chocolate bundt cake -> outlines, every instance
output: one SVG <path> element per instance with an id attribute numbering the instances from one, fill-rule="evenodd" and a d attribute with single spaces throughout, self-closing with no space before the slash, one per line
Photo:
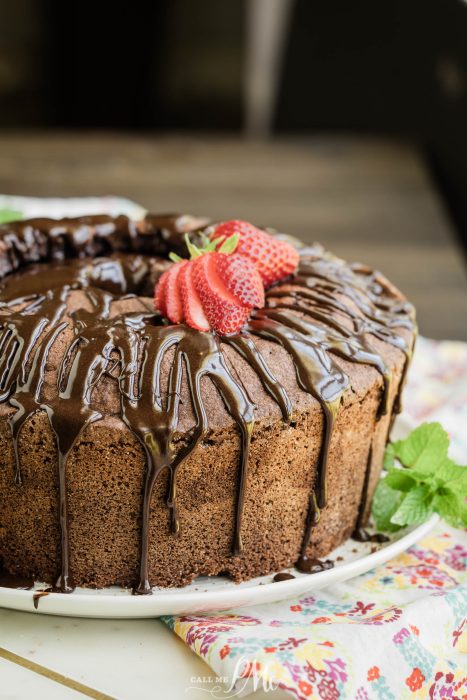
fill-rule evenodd
<path id="1" fill-rule="evenodd" d="M 184 254 L 183 236 L 187 231 L 194 242 L 209 221 L 188 216 L 149 216 L 137 223 L 125 217 L 94 216 L 59 221 L 39 219 L 0 225 L 0 557 L 5 572 L 55 584 L 66 592 L 74 586 L 132 585 L 139 592 L 149 592 L 152 585 L 181 586 L 199 575 L 229 574 L 236 582 L 295 564 L 306 571 L 313 557 L 325 556 L 366 522 L 393 415 L 400 410 L 400 395 L 416 332 L 413 307 L 384 276 L 360 264 L 347 264 L 316 245 L 301 248 L 298 272 L 267 290 L 264 308 L 254 311 L 240 334 L 221 336 L 170 323 L 153 309 L 155 282 L 170 265 L 169 252 Z"/>

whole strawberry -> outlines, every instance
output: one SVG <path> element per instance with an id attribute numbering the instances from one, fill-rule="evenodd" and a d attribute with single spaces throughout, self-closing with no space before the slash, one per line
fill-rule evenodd
<path id="1" fill-rule="evenodd" d="M 277 239 L 248 222 L 239 220 L 232 220 L 215 225 L 210 233 L 210 240 L 226 239 L 234 235 L 239 239 L 236 249 L 236 254 L 247 257 L 255 263 L 266 288 L 287 277 L 297 270 L 299 259 L 299 253 L 289 243 Z"/>
<path id="2" fill-rule="evenodd" d="M 191 327 L 201 331 L 213 330 L 222 335 L 237 333 L 249 317 L 253 308 L 264 306 L 264 289 L 262 280 L 254 263 L 247 258 L 233 252 L 239 240 L 235 235 L 224 241 L 207 242 L 204 248 L 195 247 L 186 237 L 188 249 L 191 255 L 191 260 L 182 260 L 172 255 L 175 264 L 160 277 L 155 290 L 155 307 L 173 323 L 185 323 Z M 219 245 L 219 251 L 214 250 Z"/>

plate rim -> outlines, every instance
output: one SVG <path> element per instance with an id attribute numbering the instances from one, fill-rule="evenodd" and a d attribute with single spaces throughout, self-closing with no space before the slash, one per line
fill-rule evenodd
<path id="1" fill-rule="evenodd" d="M 37 609 L 33 607 L 33 598 L 35 591 L 0 587 L 0 607 L 26 611 L 38 614 L 50 614 L 60 616 L 106 618 L 119 618 L 119 613 L 111 611 L 123 605 L 130 605 L 135 614 L 120 615 L 126 618 L 146 616 L 153 617 L 164 615 L 195 614 L 205 612 L 207 603 L 210 610 L 227 610 L 238 607 L 269 603 L 306 593 L 309 581 L 309 590 L 319 590 L 337 579 L 339 583 L 364 573 L 400 554 L 428 534 L 440 520 L 439 514 L 433 513 L 426 521 L 415 527 L 398 539 L 377 550 L 328 570 L 280 582 L 272 582 L 235 588 L 236 584 L 221 590 L 186 591 L 186 593 L 164 593 L 163 597 L 156 594 L 144 596 L 135 596 L 116 594 L 88 593 L 76 596 L 59 593 L 50 593 L 42 599 Z M 174 607 L 192 609 L 191 613 L 169 612 L 169 608 Z M 79 610 L 83 607 L 98 608 L 99 613 L 84 613 Z M 58 608 L 69 607 L 69 612 L 60 612 L 55 607 L 58 602 Z M 224 601 L 235 596 L 235 603 L 227 605 Z M 28 601 L 28 607 L 17 605 Z M 167 608 L 166 612 L 157 611 L 162 608 Z M 271 591 L 275 593 L 271 599 Z"/>

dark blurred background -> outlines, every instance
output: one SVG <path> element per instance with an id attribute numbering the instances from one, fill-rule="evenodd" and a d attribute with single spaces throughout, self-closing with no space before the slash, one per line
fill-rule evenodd
<path id="1" fill-rule="evenodd" d="M 246 128 L 290 133 L 318 130 L 347 130 L 400 135 L 417 141 L 422 147 L 457 224 L 459 235 L 467 236 L 467 3 L 461 0 L 399 0 L 382 4 L 369 0 L 326 0 L 267 0 L 257 3 L 246 0 L 159 0 L 109 4 L 88 1 L 64 2 L 57 0 L 0 0 L 0 125 L 53 127 L 120 128 L 132 130 L 242 130 Z M 259 91 L 266 89 L 267 117 L 251 114 L 255 107 L 264 112 L 264 103 L 256 94 L 247 106 L 244 99 L 256 84 L 247 70 L 266 60 L 267 71 L 259 81 Z"/>
<path id="2" fill-rule="evenodd" d="M 347 239 L 336 234 L 337 253 L 352 256 L 351 241 L 358 255 L 372 263 L 386 252 L 388 272 L 423 304 L 432 284 L 456 299 L 456 314 L 467 309 L 458 299 L 466 290 L 458 262 L 436 268 L 436 257 L 451 246 L 459 261 L 465 256 L 467 236 L 467 6 L 465 0 L 397 0 L 387 4 L 368 0 L 162 0 L 109 3 L 48 0 L 0 0 L 0 135 L 0 192 L 44 195 L 105 194 L 104 176 L 108 178 L 109 190 L 138 199 L 146 206 L 160 205 L 145 183 L 158 186 L 169 206 L 177 197 L 184 207 L 206 204 L 183 179 L 184 168 L 192 178 L 203 176 L 192 186 L 216 187 L 225 182 L 211 209 L 223 203 L 225 215 L 264 216 L 259 182 L 283 167 L 289 189 L 280 209 L 276 180 L 265 188 L 275 220 L 263 222 L 292 227 L 297 221 L 305 238 L 329 234 L 347 226 Z M 219 139 L 215 157 L 207 145 L 193 156 L 155 148 L 167 135 L 182 139 L 187 134 Z M 426 230 L 426 249 L 431 246 L 430 272 L 419 270 L 418 286 L 408 278 L 422 251 Z M 294 150 L 261 150 L 257 143 L 306 143 L 312 144 L 306 152 L 298 145 Z M 152 180 L 160 161 L 169 173 L 179 158 L 172 185 L 165 179 Z M 408 247 L 404 274 L 396 260 L 405 242 Z M 235 170 L 247 165 L 255 175 L 247 192 L 245 174 Z M 246 188 L 227 197 L 226 182 L 231 168 L 233 187 Z M 447 324 L 427 331 L 454 335 Z M 253 147 L 221 146 L 232 138 Z M 78 151 L 75 134 L 79 134 L 82 159 L 77 165 Z M 43 178 L 33 173 L 46 171 L 47 153 L 52 164 Z M 146 160 L 154 147 L 154 171 Z M 374 209 L 365 221 L 364 202 Z M 335 204 L 320 201 L 332 192 Z M 365 146 L 369 138 L 384 146 Z M 333 166 L 337 178 L 325 180 Z M 138 179 L 139 166 L 146 168 L 144 178 Z M 106 169 L 99 170 L 98 159 L 106 162 Z M 387 248 L 375 249 L 376 239 Z M 100 174 L 92 180 L 92 166 Z M 18 135 L 41 134 L 35 139 Z M 49 133 L 55 140 L 43 141 Z M 337 225 L 335 212 L 342 214 Z"/>

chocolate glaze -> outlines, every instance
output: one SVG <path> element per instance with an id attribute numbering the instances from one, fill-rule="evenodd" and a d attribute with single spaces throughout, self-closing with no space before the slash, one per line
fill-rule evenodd
<path id="1" fill-rule="evenodd" d="M 63 593 L 74 589 L 68 551 L 67 458 L 85 428 L 103 415 L 91 407 L 92 390 L 104 375 L 112 373 L 119 385 L 121 418 L 142 445 L 147 460 L 143 493 L 140 569 L 135 592 L 150 593 L 148 553 L 151 497 L 158 477 L 166 469 L 169 475 L 168 504 L 172 533 L 179 532 L 176 497 L 176 471 L 209 430 L 201 387 L 202 377 L 210 377 L 237 426 L 241 445 L 236 522 L 231 551 L 238 556 L 242 551 L 242 524 L 250 441 L 254 424 L 254 404 L 226 363 L 223 347 L 228 344 L 250 364 L 288 422 L 295 409 L 284 387 L 277 380 L 255 343 L 257 337 L 279 344 L 292 356 L 299 386 L 317 399 L 323 409 L 324 429 L 316 483 L 312 489 L 298 568 L 311 572 L 329 567 L 330 563 L 306 558 L 312 529 L 327 501 L 327 464 L 335 419 L 344 392 L 349 386 L 349 378 L 334 360 L 336 356 L 375 367 L 384 380 L 379 415 L 387 413 L 391 375 L 380 355 L 372 347 L 368 337 L 374 336 L 404 351 L 408 362 L 411 350 L 396 329 L 415 329 L 414 310 L 381 275 L 361 266 L 349 267 L 317 246 L 302 250 L 298 274 L 267 291 L 265 308 L 255 311 L 240 335 L 225 337 L 196 331 L 184 325 L 168 325 L 153 309 L 110 317 L 110 304 L 123 296 L 140 294 L 148 278 L 148 255 L 166 256 L 171 249 L 183 254 L 182 237 L 186 231 L 196 232 L 207 220 L 173 215 L 147 217 L 141 222 L 131 222 L 125 217 L 96 216 L 61 220 L 39 219 L 0 226 L 0 278 L 4 278 L 0 307 L 0 399 L 17 409 L 10 421 L 16 460 L 15 480 L 19 486 L 22 480 L 18 441 L 23 425 L 37 410 L 45 411 L 57 442 L 62 566 L 58 586 Z M 42 393 L 49 350 L 60 335 L 71 326 L 73 334 L 58 372 L 56 397 L 45 401 Z M 183 367 L 186 372 L 196 424 L 187 444 L 177 449 L 173 439 L 177 428 Z M 67 298 L 74 289 L 83 290 L 93 310 L 81 308 L 67 316 Z M 168 379 L 167 402 L 161 396 L 161 363 L 169 348 L 174 352 Z M 5 277 L 23 266 L 25 271 Z M 46 269 L 36 263 L 48 262 Z"/>
<path id="2" fill-rule="evenodd" d="M 37 610 L 39 606 L 39 603 L 41 598 L 50 595 L 48 594 L 54 590 L 51 587 L 50 589 L 42 590 L 38 591 L 33 594 L 33 604 L 35 609 Z"/>
<path id="3" fill-rule="evenodd" d="M 366 529 L 362 528 L 358 528 L 354 530 L 352 535 L 352 539 L 359 542 L 385 543 L 391 540 L 390 538 L 382 533 L 369 533 Z"/>
<path id="4" fill-rule="evenodd" d="M 208 223 L 208 219 L 184 215 L 170 214 L 168 215 L 147 215 L 142 221 L 134 222 L 122 215 L 115 217 L 105 215 L 89 216 L 57 220 L 45 218 L 39 218 L 5 224 L 0 227 L 0 280 L 26 264 L 49 261 L 59 261 L 69 258 L 90 258 L 122 251 L 167 257 L 170 251 L 174 251 L 181 255 L 187 255 L 183 236 L 189 232 L 196 241 L 198 236 L 197 231 Z"/>
<path id="5" fill-rule="evenodd" d="M 305 573 L 312 574 L 321 572 L 330 569 L 334 567 L 334 562 L 331 560 L 321 560 L 313 557 L 309 558 L 305 555 L 301 555 L 297 563 L 296 562 L 296 567 L 300 572 Z"/>
<path id="6" fill-rule="evenodd" d="M 278 572 L 273 578 L 273 582 L 281 582 L 283 581 L 295 579 L 295 577 L 293 574 L 286 572 Z"/>

